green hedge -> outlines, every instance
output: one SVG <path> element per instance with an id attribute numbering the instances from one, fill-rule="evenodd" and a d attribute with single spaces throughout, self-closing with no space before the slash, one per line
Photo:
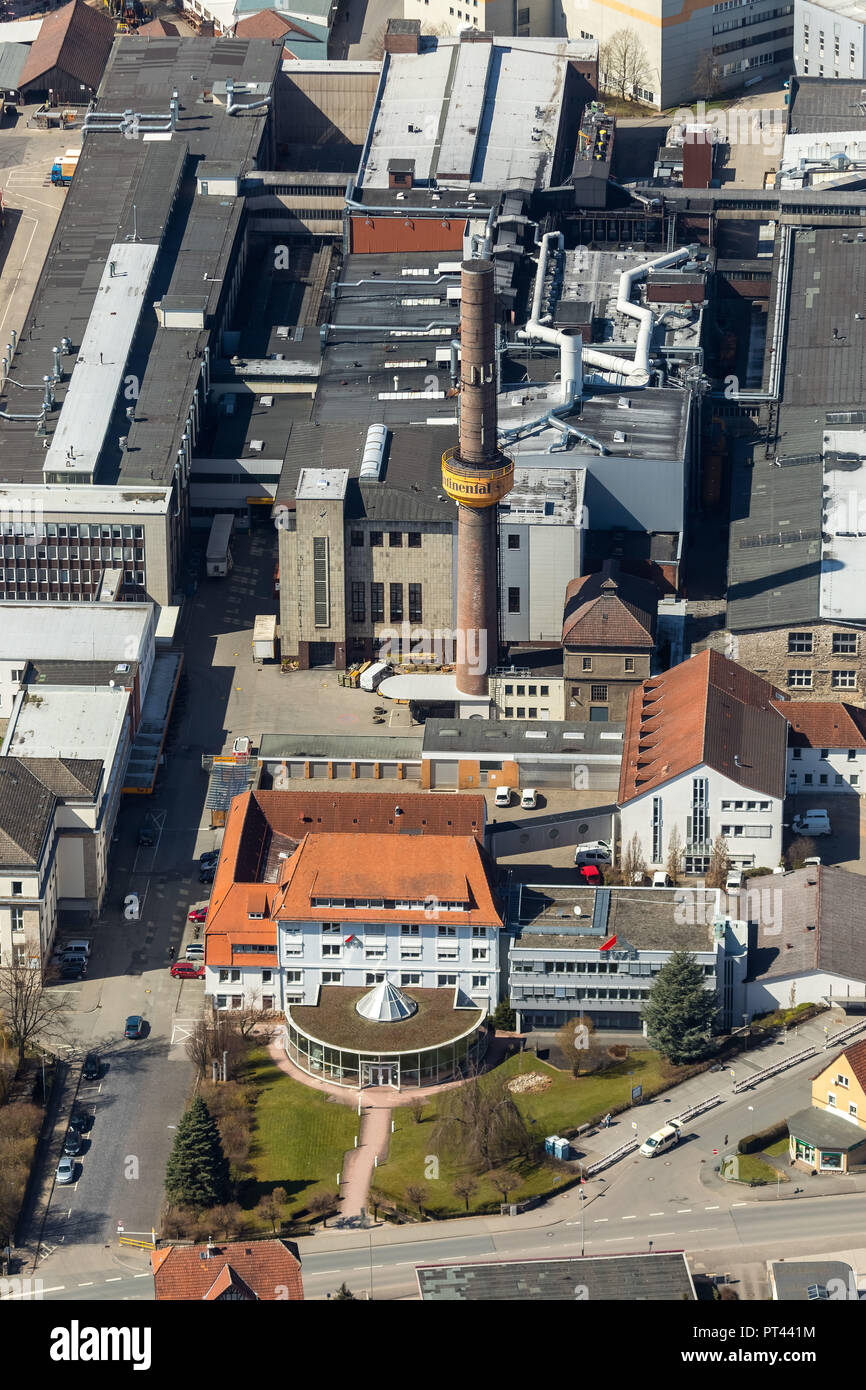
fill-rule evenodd
<path id="1" fill-rule="evenodd" d="M 762 1151 L 770 1145 L 788 1136 L 788 1127 L 786 1121 L 781 1121 L 763 1130 L 740 1138 L 737 1148 L 738 1153 L 745 1155 Z"/>

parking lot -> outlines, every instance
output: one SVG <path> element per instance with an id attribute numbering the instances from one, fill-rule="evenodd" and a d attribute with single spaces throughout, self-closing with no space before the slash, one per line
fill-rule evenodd
<path id="1" fill-rule="evenodd" d="M 862 799 L 853 793 L 831 793 L 822 795 L 823 788 L 818 787 L 788 798 L 785 804 L 785 850 L 796 837 L 792 827 L 794 816 L 810 808 L 822 808 L 828 811 L 832 833 L 828 836 L 815 837 L 815 852 L 824 864 L 838 865 L 854 872 L 866 874 L 866 813 Z"/>
<path id="2" fill-rule="evenodd" d="M 55 158 L 67 148 L 80 147 L 80 132 L 46 131 L 26 126 L 36 109 L 35 105 L 24 108 L 13 125 L 6 120 L 0 128 L 0 185 L 6 206 L 5 227 L 0 234 L 0 335 L 0 342 L 6 343 L 13 328 L 20 334 L 65 198 L 65 189 L 50 184 L 50 168 Z"/>

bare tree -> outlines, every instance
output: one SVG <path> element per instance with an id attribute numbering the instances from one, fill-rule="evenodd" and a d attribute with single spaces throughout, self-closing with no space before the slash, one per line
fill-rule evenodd
<path id="1" fill-rule="evenodd" d="M 323 1226 L 327 1225 L 327 1216 L 336 1209 L 339 1199 L 338 1194 L 332 1191 L 316 1193 L 310 1203 L 310 1208 L 315 1215 L 323 1218 Z"/>
<path id="2" fill-rule="evenodd" d="M 40 967 L 19 959 L 0 969 L 0 1013 L 5 1031 L 17 1053 L 18 1068 L 22 1065 L 28 1047 L 37 1045 L 54 1046 L 66 1036 L 68 997 L 53 990 L 46 990 Z"/>
<path id="3" fill-rule="evenodd" d="M 532 1142 L 528 1129 L 503 1076 L 494 1073 L 486 1077 L 483 1086 L 476 1075 L 471 1076 L 463 1085 L 445 1093 L 441 1100 L 433 1141 L 447 1146 L 452 1144 L 459 1150 L 468 1169 L 473 1170 L 491 1169 L 498 1164 L 519 1155 L 531 1152 Z"/>
<path id="4" fill-rule="evenodd" d="M 706 876 L 706 887 L 717 888 L 724 887 L 730 865 L 727 840 L 723 835 L 719 834 L 714 839 L 711 847 L 709 867 Z"/>
<path id="5" fill-rule="evenodd" d="M 419 1124 L 422 1122 L 423 1114 L 425 1107 L 425 1101 L 421 1098 L 416 1098 L 409 1104 L 409 1109 L 413 1119 L 414 1123 Z"/>
<path id="6" fill-rule="evenodd" d="M 257 1024 L 263 1021 L 267 1015 L 262 1005 L 260 992 L 254 991 L 248 1001 L 245 995 L 241 1009 L 233 1011 L 232 1017 L 238 1032 L 244 1038 L 248 1037 L 252 1032 Z"/>
<path id="7" fill-rule="evenodd" d="M 693 77 L 695 96 L 708 100 L 717 95 L 721 86 L 718 69 L 714 60 L 712 49 L 705 49 L 700 53 Z"/>
<path id="8" fill-rule="evenodd" d="M 257 1215 L 271 1223 L 274 1235 L 276 1235 L 278 1228 L 282 1223 L 283 1211 L 287 1198 L 287 1194 L 285 1188 L 278 1186 L 262 1197 L 257 1205 L 256 1210 Z"/>
<path id="9" fill-rule="evenodd" d="M 409 1184 L 406 1189 L 406 1194 L 408 1198 L 417 1208 L 420 1216 L 423 1216 L 423 1205 L 427 1201 L 428 1195 L 427 1189 L 422 1185 L 416 1184 Z"/>
<path id="10" fill-rule="evenodd" d="M 247 1045 L 237 1028 L 233 1016 L 221 1012 L 214 1015 L 213 1020 L 199 1019 L 195 1024 L 186 1044 L 187 1055 L 195 1066 L 200 1076 L 209 1078 L 212 1063 L 216 1062 L 221 1073 L 224 1059 L 228 1081 L 235 1079 L 242 1071 L 247 1056 Z"/>
<path id="11" fill-rule="evenodd" d="M 212 1229 L 226 1240 L 231 1240 L 239 1234 L 243 1224 L 243 1219 L 241 1207 L 236 1201 L 212 1207 L 206 1214 Z"/>
<path id="12" fill-rule="evenodd" d="M 803 867 L 807 858 L 814 857 L 816 849 L 814 840 L 805 836 L 800 836 L 795 839 L 788 848 L 785 856 L 789 868 L 795 869 Z"/>
<path id="13" fill-rule="evenodd" d="M 621 868 L 624 886 L 630 886 L 646 875 L 647 867 L 639 834 L 635 832 L 629 842 L 624 848 L 621 860 Z"/>
<path id="14" fill-rule="evenodd" d="M 519 1183 L 518 1177 L 506 1169 L 489 1174 L 489 1180 L 494 1187 L 500 1194 L 504 1202 L 508 1202 L 508 1195 Z"/>
<path id="15" fill-rule="evenodd" d="M 599 83 L 603 90 L 616 92 L 624 102 L 629 94 L 634 96 L 650 82 L 652 70 L 647 52 L 637 34 L 631 29 L 621 28 L 599 46 Z"/>
<path id="16" fill-rule="evenodd" d="M 678 884 L 683 871 L 683 845 L 679 827 L 675 823 L 668 840 L 666 864 L 666 871 L 673 885 Z"/>
<path id="17" fill-rule="evenodd" d="M 557 1035 L 557 1042 L 575 1076 L 582 1074 L 588 1074 L 597 1069 L 600 1059 L 594 1026 L 588 1017 L 578 1016 L 563 1024 Z"/>
<path id="18" fill-rule="evenodd" d="M 472 1176 L 467 1174 L 456 1179 L 452 1184 L 452 1189 L 457 1196 L 463 1198 L 465 1202 L 465 1210 L 469 1212 L 469 1204 L 471 1198 L 477 1190 L 477 1181 Z"/>

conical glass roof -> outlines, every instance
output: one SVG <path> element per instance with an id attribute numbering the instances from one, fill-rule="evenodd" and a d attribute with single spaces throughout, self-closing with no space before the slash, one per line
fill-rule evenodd
<path id="1" fill-rule="evenodd" d="M 358 1001 L 355 1007 L 358 1014 L 371 1021 L 386 1022 L 400 1021 L 413 1015 L 417 1010 L 417 1004 L 398 989 L 386 979 L 379 983 Z"/>

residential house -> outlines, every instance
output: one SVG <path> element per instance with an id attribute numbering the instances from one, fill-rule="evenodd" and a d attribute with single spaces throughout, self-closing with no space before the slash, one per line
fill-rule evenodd
<path id="1" fill-rule="evenodd" d="M 797 1166 L 821 1173 L 845 1173 L 866 1163 L 866 1040 L 852 1043 L 822 1067 L 812 1081 L 810 1107 L 788 1118 L 790 1160 Z"/>
<path id="2" fill-rule="evenodd" d="M 273 1239 L 187 1246 L 171 1245 L 152 1251 L 151 1259 L 155 1301 L 300 1301 L 304 1299 L 300 1260 L 292 1247 L 284 1239 Z"/>
<path id="3" fill-rule="evenodd" d="M 707 650 L 639 686 L 629 698 L 619 792 L 621 843 L 626 846 L 636 833 L 648 866 L 663 867 L 674 828 L 679 832 L 685 873 L 701 874 L 708 870 L 713 839 L 724 835 L 732 865 L 777 865 L 782 851 L 782 815 L 786 786 L 786 750 L 788 726 L 776 703 L 777 693 L 771 685 L 713 650 Z"/>
<path id="4" fill-rule="evenodd" d="M 567 585 L 562 630 L 567 709 L 570 718 L 604 722 L 625 720 L 630 693 L 650 676 L 650 659 L 654 647 L 659 593 L 652 583 L 620 571 L 618 560 L 606 560 L 601 571 L 574 579 Z"/>
<path id="5" fill-rule="evenodd" d="M 776 702 L 776 706 L 789 722 L 788 745 L 787 789 L 789 795 L 818 788 L 822 794 L 854 792 L 858 797 L 866 784 L 866 711 L 844 702 L 785 700 Z"/>
<path id="6" fill-rule="evenodd" d="M 830 1001 L 844 1006 L 851 1001 L 866 1001 L 866 920 L 862 877 L 837 866 L 809 865 L 791 872 L 750 878 L 738 895 L 737 917 L 749 925 L 749 965 L 742 1010 L 755 1015 L 810 1002 Z"/>

